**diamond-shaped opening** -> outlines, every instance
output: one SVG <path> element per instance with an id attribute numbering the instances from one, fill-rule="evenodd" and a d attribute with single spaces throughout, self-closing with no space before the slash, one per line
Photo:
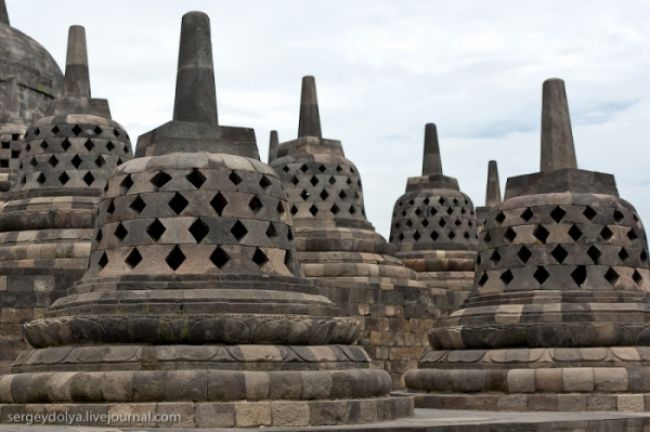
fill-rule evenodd
<path id="1" fill-rule="evenodd" d="M 326 171 L 326 167 L 325 166 L 321 164 L 318 168 L 321 173 Z"/>
<path id="2" fill-rule="evenodd" d="M 587 206 L 583 212 L 583 214 L 587 219 L 591 221 L 595 217 L 597 216 L 597 212 L 592 208 L 589 206 Z"/>
<path id="3" fill-rule="evenodd" d="M 587 251 L 587 254 L 593 262 L 594 264 L 598 264 L 600 258 L 602 254 L 599 249 L 592 245 Z"/>
<path id="4" fill-rule="evenodd" d="M 292 205 L 290 209 L 290 213 L 293 215 L 297 214 L 298 210 L 296 206 L 294 205 Z"/>
<path id="5" fill-rule="evenodd" d="M 505 221 L 506 217 L 504 213 L 502 211 L 495 216 L 495 221 L 499 224 L 503 223 Z"/>
<path id="6" fill-rule="evenodd" d="M 102 167 L 106 164 L 106 162 L 104 158 L 100 155 L 96 158 L 95 162 L 96 166 L 101 168 Z"/>
<path id="7" fill-rule="evenodd" d="M 254 253 L 252 259 L 253 262 L 260 267 L 261 267 L 269 261 L 269 260 L 265 253 L 259 248 L 257 248 Z"/>
<path id="8" fill-rule="evenodd" d="M 629 259 L 629 254 L 625 248 L 623 246 L 619 252 L 618 256 L 621 261 L 623 261 L 627 260 L 628 257 Z"/>
<path id="9" fill-rule="evenodd" d="M 412 228 L 413 222 L 410 220 L 411 219 L 407 220 L 405 224 L 410 228 L 411 226 Z"/>
<path id="10" fill-rule="evenodd" d="M 55 125 L 51 130 L 52 134 L 56 134 L 55 135 L 59 133 L 60 131 L 59 127 Z"/>
<path id="11" fill-rule="evenodd" d="M 510 227 L 509 227 L 504 234 L 504 236 L 509 242 L 513 242 L 516 237 L 517 237 L 517 233 Z"/>
<path id="12" fill-rule="evenodd" d="M 309 198 L 310 194 L 310 193 L 305 190 L 303 190 L 300 195 L 302 199 L 306 201 Z"/>
<path id="13" fill-rule="evenodd" d="M 82 131 L 81 127 L 77 124 L 73 126 L 72 131 L 75 135 L 79 135 Z"/>
<path id="14" fill-rule="evenodd" d="M 115 147 L 114 143 L 112 141 L 108 141 L 106 145 L 108 151 L 111 152 Z"/>
<path id="15" fill-rule="evenodd" d="M 205 183 L 206 179 L 205 175 L 199 170 L 195 168 L 186 176 L 186 178 L 194 187 L 198 189 Z"/>
<path id="16" fill-rule="evenodd" d="M 63 185 L 67 184 L 67 183 L 70 179 L 69 175 L 64 171 L 58 178 L 61 184 Z"/>
<path id="17" fill-rule="evenodd" d="M 289 167 L 286 165 L 282 168 L 282 172 L 283 171 L 286 173 L 290 171 Z"/>
<path id="18" fill-rule="evenodd" d="M 134 183 L 132 179 L 130 174 L 129 174 L 121 181 L 120 185 L 121 191 L 122 194 L 126 194 L 131 187 L 132 187 Z"/>
<path id="19" fill-rule="evenodd" d="M 413 235 L 414 240 L 418 241 L 421 237 L 420 232 L 416 230 Z"/>
<path id="20" fill-rule="evenodd" d="M 239 241 L 245 237 L 247 235 L 248 231 L 242 222 L 238 220 L 233 226 L 231 230 L 232 235 Z"/>
<path id="21" fill-rule="evenodd" d="M 82 162 L 82 160 L 79 155 L 75 155 L 71 160 L 71 164 L 72 163 L 74 167 L 78 169 Z"/>
<path id="22" fill-rule="evenodd" d="M 497 250 L 494 250 L 490 257 L 490 260 L 495 264 L 496 264 L 501 261 L 501 256 L 498 252 Z"/>
<path id="23" fill-rule="evenodd" d="M 413 206 L 415 202 L 413 201 L 415 200 L 411 199 L 409 201 L 409 205 L 412 206 Z"/>
<path id="24" fill-rule="evenodd" d="M 44 140 L 42 142 L 41 140 L 40 147 L 44 150 L 46 150 L 49 146 L 48 142 Z"/>
<path id="25" fill-rule="evenodd" d="M 89 187 L 95 180 L 95 178 L 89 170 L 84 176 L 83 179 L 83 180 Z"/>
<path id="26" fill-rule="evenodd" d="M 88 151 L 92 151 L 95 145 L 94 144 L 91 139 L 87 139 L 84 144 L 84 146 Z"/>
<path id="27" fill-rule="evenodd" d="M 342 170 L 342 167 L 339 165 L 336 166 L 336 171 L 339 172 L 343 171 Z"/>
<path id="28" fill-rule="evenodd" d="M 259 184 L 263 189 L 266 189 L 272 185 L 272 182 L 264 175 L 260 178 Z"/>
<path id="29" fill-rule="evenodd" d="M 428 227 L 429 223 L 430 222 L 426 219 L 423 219 L 421 223 L 425 228 Z"/>
<path id="30" fill-rule="evenodd" d="M 439 234 L 435 231 L 433 231 L 430 235 L 431 239 L 434 241 L 435 241 L 439 238 Z"/>
<path id="31" fill-rule="evenodd" d="M 543 267 L 539 266 L 534 273 L 533 276 L 540 285 L 541 285 L 548 279 L 550 275 L 547 270 Z"/>
<path id="32" fill-rule="evenodd" d="M 624 214 L 618 210 L 615 210 L 613 214 L 613 216 L 616 222 L 619 222 L 624 219 Z"/>
<path id="33" fill-rule="evenodd" d="M 125 259 L 126 264 L 131 268 L 135 267 L 142 261 L 142 257 L 137 248 L 134 248 Z"/>
<path id="34" fill-rule="evenodd" d="M 114 129 L 113 133 L 115 137 L 119 137 L 121 134 L 121 133 L 118 129 Z"/>
<path id="35" fill-rule="evenodd" d="M 307 165 L 305 164 L 303 164 L 300 168 L 300 169 L 303 173 L 307 171 L 308 169 Z"/>
<path id="36" fill-rule="evenodd" d="M 234 171 L 232 171 L 229 176 L 229 179 L 235 186 L 242 182 L 244 180 Z"/>
<path id="37" fill-rule="evenodd" d="M 349 213 L 351 214 L 355 214 L 356 213 L 356 209 L 354 205 L 351 205 L 349 209 Z"/>
<path id="38" fill-rule="evenodd" d="M 111 200 L 107 208 L 107 213 L 112 214 L 114 213 L 115 209 L 114 201 L 112 200 Z"/>
<path id="39" fill-rule="evenodd" d="M 471 237 L 469 233 L 469 232 L 466 231 L 463 236 L 465 239 L 469 239 Z"/>
<path id="40" fill-rule="evenodd" d="M 487 273 L 483 273 L 481 278 L 480 278 L 478 282 L 479 286 L 483 287 L 488 280 L 488 276 Z"/>
<path id="41" fill-rule="evenodd" d="M 451 230 L 448 234 L 448 238 L 450 239 L 454 239 L 456 236 L 456 234 L 452 231 Z"/>
<path id="42" fill-rule="evenodd" d="M 299 179 L 295 176 L 293 176 L 290 181 L 294 186 L 298 184 L 299 183 Z"/>
<path id="43" fill-rule="evenodd" d="M 195 239 L 197 243 L 200 243 L 208 234 L 210 230 L 207 224 L 206 224 L 199 218 L 190 226 L 189 230 L 192 235 Z"/>
<path id="44" fill-rule="evenodd" d="M 634 228 L 633 228 L 628 231 L 627 236 L 632 241 L 637 239 L 638 237 L 638 236 Z"/>
<path id="45" fill-rule="evenodd" d="M 290 250 L 286 250 L 285 252 L 284 263 L 288 270 L 292 272 L 294 271 L 293 266 L 294 268 L 294 263 L 293 256 Z"/>
<path id="46" fill-rule="evenodd" d="M 507 285 L 515 278 L 510 270 L 507 270 L 501 274 L 500 279 Z"/>
<path id="47" fill-rule="evenodd" d="M 179 214 L 186 208 L 189 203 L 181 194 L 177 193 L 176 193 L 172 199 L 168 202 L 168 206 L 178 215 Z"/>
<path id="48" fill-rule="evenodd" d="M 328 180 L 331 185 L 332 183 L 332 185 L 336 183 L 336 181 L 335 177 L 331 176 L 330 176 L 329 180 Z"/>
<path id="49" fill-rule="evenodd" d="M 276 210 L 278 213 L 279 214 L 283 214 L 285 211 L 285 207 L 282 202 L 283 201 L 278 201 L 278 206 L 277 204 Z"/>
<path id="50" fill-rule="evenodd" d="M 403 233 L 400 233 L 400 235 L 398 237 L 399 240 L 402 241 L 403 241 L 405 237 Z"/>
<path id="51" fill-rule="evenodd" d="M 114 232 L 114 235 L 121 240 L 125 240 L 123 239 L 127 236 L 128 232 L 124 226 L 120 223 L 116 228 Z"/>
<path id="52" fill-rule="evenodd" d="M 551 252 L 551 254 L 555 259 L 558 263 L 562 264 L 567 257 L 568 253 L 566 249 L 560 245 L 557 245 Z"/>
<path id="53" fill-rule="evenodd" d="M 219 245 L 210 256 L 210 261 L 217 267 L 221 269 L 227 264 L 230 259 L 230 257 Z"/>
<path id="54" fill-rule="evenodd" d="M 48 159 L 48 163 L 53 167 L 55 167 L 59 162 L 58 157 L 57 159 L 55 155 L 53 155 Z"/>
<path id="55" fill-rule="evenodd" d="M 165 233 L 166 229 L 164 225 L 157 219 L 155 219 L 147 228 L 146 233 L 155 241 L 159 241 L 162 236 Z"/>
<path id="56" fill-rule="evenodd" d="M 124 153 L 128 154 L 129 152 L 129 146 L 126 144 L 125 144 L 122 149 Z"/>
<path id="57" fill-rule="evenodd" d="M 124 161 L 120 158 L 118 158 L 116 165 L 118 165 L 118 166 L 122 164 L 123 162 Z"/>
<path id="58" fill-rule="evenodd" d="M 310 183 L 314 186 L 316 186 L 319 182 L 318 178 L 316 176 L 312 176 L 311 180 L 310 178 Z"/>
<path id="59" fill-rule="evenodd" d="M 575 241 L 577 241 L 583 234 L 581 230 L 575 224 L 569 229 L 568 233 L 571 238 Z"/>
<path id="60" fill-rule="evenodd" d="M 448 215 L 451 215 L 453 213 L 453 209 L 452 207 L 448 207 L 447 210 Z"/>
<path id="61" fill-rule="evenodd" d="M 441 206 L 444 206 L 445 202 L 445 201 L 444 197 L 440 197 L 438 201 Z"/>
<path id="62" fill-rule="evenodd" d="M 609 240 L 613 235 L 613 232 L 606 226 L 601 230 L 600 234 L 601 238 L 605 240 Z"/>
<path id="63" fill-rule="evenodd" d="M 454 223 L 457 226 L 459 226 L 463 223 L 459 220 L 461 219 L 456 219 Z"/>
<path id="64" fill-rule="evenodd" d="M 422 212 L 420 208 L 418 207 L 417 209 L 416 207 L 415 214 L 419 216 Z"/>
<path id="65" fill-rule="evenodd" d="M 521 213 L 520 218 L 523 220 L 527 222 L 531 220 L 532 219 L 534 215 L 533 211 L 529 208 L 527 208 Z"/>
<path id="66" fill-rule="evenodd" d="M 320 196 L 322 200 L 325 200 L 329 197 L 329 193 L 327 191 L 323 189 L 321 193 L 320 192 Z"/>
<path id="67" fill-rule="evenodd" d="M 316 216 L 319 211 L 316 205 L 312 205 L 309 209 L 309 212 L 314 216 Z"/>
<path id="68" fill-rule="evenodd" d="M 175 271 L 182 265 L 186 258 L 179 246 L 175 246 L 165 259 L 165 260 L 170 268 Z"/>
<path id="69" fill-rule="evenodd" d="M 290 241 L 292 241 L 294 238 L 293 232 L 291 228 L 289 226 L 287 234 L 287 239 Z"/>
<path id="70" fill-rule="evenodd" d="M 30 160 L 30 165 L 34 166 L 38 165 L 38 163 L 35 157 L 32 157 Z"/>
<path id="71" fill-rule="evenodd" d="M 262 202 L 261 202 L 257 196 L 254 196 L 249 202 L 248 206 L 253 212 L 253 213 L 257 214 L 264 207 Z"/>
<path id="72" fill-rule="evenodd" d="M 158 171 L 150 180 L 150 184 L 151 182 L 155 187 L 160 188 L 162 187 L 169 182 L 172 178 L 171 176 L 166 173 L 162 171 Z"/>
<path id="73" fill-rule="evenodd" d="M 484 237 L 484 241 L 486 242 L 490 242 L 492 240 L 491 236 L 489 232 L 487 232 Z"/>
<path id="74" fill-rule="evenodd" d="M 271 222 L 265 233 L 268 238 L 274 238 L 278 236 L 279 234 L 275 227 L 275 225 Z"/>
<path id="75" fill-rule="evenodd" d="M 95 239 L 95 240 L 97 243 L 101 242 L 101 241 L 103 237 L 103 233 L 101 227 L 97 232 Z"/>
<path id="76" fill-rule="evenodd" d="M 566 211 L 561 208 L 557 206 L 551 211 L 550 215 L 553 220 L 557 223 L 560 223 L 566 214 Z"/>
<path id="77" fill-rule="evenodd" d="M 542 244 L 546 244 L 546 242 L 550 234 L 548 230 L 541 225 L 538 225 L 533 232 L 533 234 Z"/>
<path id="78" fill-rule="evenodd" d="M 104 252 L 101 256 L 98 262 L 99 267 L 104 268 L 105 268 L 108 263 L 108 259 L 106 253 Z"/>
<path id="79" fill-rule="evenodd" d="M 72 145 L 68 139 L 66 137 L 61 143 L 61 145 L 64 151 L 67 151 Z"/>
<path id="80" fill-rule="evenodd" d="M 633 272 L 632 278 L 637 285 L 640 285 L 643 279 L 642 275 L 635 269 L 634 274 Z"/>
<path id="81" fill-rule="evenodd" d="M 99 135 L 102 134 L 103 130 L 98 126 L 97 125 L 94 129 L 95 134 Z"/>
<path id="82" fill-rule="evenodd" d="M 578 286 L 580 286 L 586 281 L 587 275 L 586 266 L 582 265 L 578 265 L 570 275 L 574 281 Z"/>
<path id="83" fill-rule="evenodd" d="M 648 255 L 645 249 L 640 253 L 640 258 L 642 262 L 646 262 L 648 259 Z"/>
<path id="84" fill-rule="evenodd" d="M 607 281 L 611 284 L 614 285 L 619 278 L 619 274 L 611 267 L 610 267 L 604 276 Z"/>
<path id="85" fill-rule="evenodd" d="M 335 215 L 339 213 L 340 209 L 336 204 L 333 204 L 331 208 L 330 207 L 330 212 Z"/>
<path id="86" fill-rule="evenodd" d="M 438 223 L 441 228 L 445 228 L 443 227 L 446 225 L 446 221 L 444 219 L 440 219 Z"/>
<path id="87" fill-rule="evenodd" d="M 519 258 L 523 263 L 527 263 L 530 258 L 532 257 L 532 253 L 527 247 L 523 246 L 522 246 L 517 253 L 517 254 Z"/>
<path id="88" fill-rule="evenodd" d="M 214 196 L 210 202 L 211 207 L 212 207 L 219 216 L 221 216 L 224 209 L 228 203 L 224 196 L 219 192 Z"/>
<path id="89" fill-rule="evenodd" d="M 352 183 L 352 180 L 349 178 L 346 179 L 346 184 L 349 185 L 353 184 Z"/>

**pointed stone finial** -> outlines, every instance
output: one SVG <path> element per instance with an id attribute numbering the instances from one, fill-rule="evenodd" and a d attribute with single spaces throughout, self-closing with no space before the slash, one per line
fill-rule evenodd
<path id="1" fill-rule="evenodd" d="M 64 88 L 64 95 L 69 97 L 90 98 L 91 96 L 88 62 L 85 28 L 82 26 L 74 25 L 69 27 Z"/>
<path id="2" fill-rule="evenodd" d="M 493 207 L 498 205 L 502 203 L 500 184 L 497 163 L 494 159 L 488 162 L 488 172 L 486 192 L 486 198 L 485 203 L 486 207 Z"/>
<path id="3" fill-rule="evenodd" d="M 279 140 L 278 133 L 275 129 L 270 132 L 269 144 L 269 148 L 268 161 L 269 165 L 276 157 L 277 148 L 279 144 Z"/>
<path id="4" fill-rule="evenodd" d="M 182 18 L 175 101 L 173 119 L 176 121 L 202 123 L 218 123 L 215 83 L 214 78 L 211 41 L 210 22 L 208 15 L 201 12 L 188 12 Z"/>
<path id="5" fill-rule="evenodd" d="M 301 98 L 298 137 L 311 136 L 322 138 L 320 119 L 319 112 L 316 89 L 315 80 L 314 76 L 305 76 L 302 80 Z"/>
<path id="6" fill-rule="evenodd" d="M 425 127 L 424 149 L 422 174 L 423 176 L 434 175 L 443 173 L 438 139 L 437 128 L 434 123 L 428 123 Z"/>
<path id="7" fill-rule="evenodd" d="M 0 22 L 7 25 L 10 25 L 10 22 L 8 14 L 5 0 L 0 0 Z"/>
<path id="8" fill-rule="evenodd" d="M 545 172 L 566 168 L 577 168 L 577 164 L 569 111 L 564 81 L 554 78 L 545 81 L 543 85 L 541 146 L 541 164 L 540 171 Z"/>

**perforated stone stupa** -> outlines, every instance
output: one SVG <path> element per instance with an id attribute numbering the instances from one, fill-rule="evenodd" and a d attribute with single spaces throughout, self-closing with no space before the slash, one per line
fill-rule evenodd
<path id="1" fill-rule="evenodd" d="M 408 372 L 405 379 L 410 390 L 421 395 L 419 402 L 423 406 L 516 410 L 648 410 L 650 390 L 650 342 L 648 292 L 648 253 L 644 229 L 633 206 L 619 197 L 613 175 L 577 169 L 564 83 L 553 78 L 543 84 L 541 172 L 508 179 L 504 202 L 489 211 L 482 234 L 474 288 L 464 308 L 452 314 L 443 325 L 430 331 L 430 341 L 433 349 L 420 359 L 419 369 Z"/>
<path id="2" fill-rule="evenodd" d="M 59 95 L 62 84 L 62 74 L 58 66 L 47 50 L 31 38 L 10 25 L 5 0 L 0 0 L 0 71 L 0 205 L 5 202 L 7 193 L 13 180 L 13 173 L 18 168 L 19 156 L 21 149 L 21 138 L 30 124 L 44 116 L 51 106 L 54 98 Z"/>
<path id="3" fill-rule="evenodd" d="M 490 210 L 502 203 L 500 184 L 497 161 L 491 160 L 488 164 L 488 166 L 485 205 L 483 206 L 477 207 L 476 212 L 479 225 L 479 232 L 482 228 L 482 226 L 485 222 L 485 219 Z"/>
<path id="4" fill-rule="evenodd" d="M 22 323 L 40 315 L 55 299 L 65 294 L 65 289 L 82 276 L 87 267 L 98 204 L 108 177 L 118 164 L 131 158 L 131 149 L 128 135 L 120 125 L 111 119 L 106 100 L 91 99 L 84 28 L 72 26 L 69 35 L 64 94 L 56 100 L 51 114 L 36 121 L 26 132 L 15 181 L 6 203 L 0 211 L 0 305 L 2 309 L 2 322 L 0 328 L 0 372 L 5 373 L 18 351 L 24 347 L 22 340 Z"/>
<path id="5" fill-rule="evenodd" d="M 449 290 L 448 300 L 443 306 L 450 312 L 456 309 L 465 299 L 471 288 L 474 275 L 474 264 L 478 244 L 476 215 L 471 199 L 459 189 L 458 180 L 443 174 L 436 124 L 430 123 L 425 126 L 424 150 L 422 176 L 408 178 L 405 194 L 398 198 L 394 207 L 391 228 L 390 241 L 398 250 L 397 255 L 409 267 L 415 270 L 419 279 L 426 281 L 428 286 Z"/>
<path id="6" fill-rule="evenodd" d="M 84 277 L 48 310 L 45 317 L 26 324 L 26 335 L 36 349 L 24 352 L 13 365 L 13 374 L 0 378 L 0 398 L 5 404 L 2 409 L 41 412 L 54 408 L 109 413 L 179 413 L 183 419 L 177 426 L 227 427 L 292 426 L 362 423 L 411 415 L 411 398 L 390 398 L 391 378 L 384 370 L 369 368 L 370 359 L 361 346 L 351 345 L 359 333 L 354 318 L 338 318 L 336 305 L 319 293 L 311 281 L 301 276 L 292 241 L 293 231 L 287 196 L 274 170 L 260 162 L 253 129 L 218 125 L 208 16 L 194 11 L 183 17 L 173 120 L 138 138 L 137 158 L 118 167 L 110 180 L 100 207 L 89 267 Z"/>
<path id="7" fill-rule="evenodd" d="M 349 315 L 358 318 L 362 324 L 360 343 L 366 348 L 377 364 L 390 372 L 394 379 L 395 386 L 400 386 L 403 372 L 413 366 L 426 345 L 426 328 L 440 312 L 435 305 L 436 296 L 444 299 L 445 290 L 429 289 L 416 280 L 415 272 L 407 267 L 395 255 L 395 248 L 376 232 L 365 214 L 362 184 L 358 170 L 352 162 L 346 158 L 340 141 L 322 137 L 315 83 L 314 77 L 305 76 L 302 85 L 298 139 L 279 144 L 272 166 L 279 175 L 287 191 L 290 203 L 289 211 L 294 220 L 296 244 L 298 256 L 306 276 L 314 279 L 326 295 L 333 300 Z"/>

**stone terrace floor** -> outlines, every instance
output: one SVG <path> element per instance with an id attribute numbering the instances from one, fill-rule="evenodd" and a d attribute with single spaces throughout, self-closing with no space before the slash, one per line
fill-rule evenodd
<path id="1" fill-rule="evenodd" d="M 416 409 L 416 415 L 412 418 L 378 424 L 373 424 L 358 426 L 341 426 L 302 428 L 261 428 L 266 432 L 289 431 L 350 431 L 379 432 L 494 432 L 498 431 L 511 432 L 534 432 L 538 431 L 585 432 L 589 431 L 606 432 L 650 432 L 650 413 L 586 412 L 499 412 L 456 410 Z M 11 425 L 2 424 L 0 428 L 1 432 L 93 432 L 150 431 L 180 432 L 206 430 L 215 431 L 231 431 L 235 429 L 180 429 L 176 428 L 162 429 L 135 428 L 123 429 L 106 427 L 60 426 L 53 425 L 45 426 Z"/>

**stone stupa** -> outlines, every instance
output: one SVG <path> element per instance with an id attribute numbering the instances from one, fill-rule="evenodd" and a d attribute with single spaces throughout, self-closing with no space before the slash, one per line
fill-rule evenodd
<path id="1" fill-rule="evenodd" d="M 390 241 L 398 250 L 397 255 L 409 267 L 417 272 L 418 279 L 426 282 L 428 286 L 448 290 L 448 301 L 440 305 L 447 313 L 457 309 L 467 297 L 472 286 L 478 241 L 477 236 L 477 222 L 474 207 L 470 198 L 460 190 L 457 179 L 443 174 L 436 124 L 430 123 L 425 126 L 424 150 L 421 176 L 408 178 L 406 192 L 395 203 L 392 217 Z"/>
<path id="2" fill-rule="evenodd" d="M 46 49 L 33 39 L 11 26 L 5 0 L 0 0 L 0 81 L 0 205 L 5 202 L 9 190 L 13 181 L 13 175 L 18 166 L 23 136 L 28 126 L 45 115 L 49 110 L 55 97 L 60 94 L 63 78 L 60 68 Z"/>
<path id="3" fill-rule="evenodd" d="M 0 210 L 0 303 L 2 310 L 2 325 L 0 329 L 0 372 L 5 373 L 18 351 L 23 349 L 22 323 L 41 315 L 51 302 L 65 294 L 65 290 L 82 276 L 87 268 L 97 209 L 107 179 L 117 165 L 131 158 L 131 147 L 127 133 L 119 124 L 111 120 L 107 100 L 91 98 L 84 27 L 72 26 L 69 32 L 66 71 L 63 94 L 55 100 L 50 114 L 38 120 L 27 129 L 13 186 L 5 204 Z"/>
<path id="4" fill-rule="evenodd" d="M 444 299 L 446 290 L 429 288 L 416 280 L 416 274 L 395 256 L 396 249 L 377 233 L 366 217 L 361 179 L 356 166 L 346 158 L 340 141 L 323 138 L 314 77 L 306 76 L 302 81 L 298 139 L 282 143 L 277 148 L 276 157 L 271 165 L 281 178 L 290 200 L 289 212 L 293 217 L 298 258 L 307 277 L 314 279 L 326 295 L 334 301 L 350 316 L 358 318 L 362 324 L 361 343 L 378 365 L 389 371 L 393 377 L 395 386 L 400 388 L 403 372 L 416 365 L 416 360 L 427 346 L 426 333 L 439 313 L 435 299 Z"/>
<path id="5" fill-rule="evenodd" d="M 165 427 L 219 427 L 298 426 L 374 422 L 412 414 L 412 399 L 388 396 L 392 383 L 386 371 L 369 368 L 370 359 L 361 346 L 352 345 L 358 333 L 356 320 L 338 317 L 336 305 L 320 294 L 311 281 L 301 276 L 292 241 L 293 233 L 287 196 L 274 170 L 260 161 L 253 129 L 223 126 L 218 123 L 209 20 L 204 13 L 191 12 L 183 16 L 173 120 L 139 137 L 136 158 L 120 166 L 110 179 L 97 218 L 98 234 L 93 244 L 89 268 L 84 277 L 48 310 L 45 317 L 26 324 L 26 336 L 36 349 L 22 353 L 13 366 L 13 374 L 0 378 L 0 397 L 6 410 L 23 408 L 32 412 L 69 409 L 105 413 L 178 413 L 183 420 Z M 163 426 L 152 420 L 143 422 L 145 427 Z"/>
<path id="6" fill-rule="evenodd" d="M 648 410 L 650 391 L 650 309 L 647 300 L 649 286 L 648 251 L 644 229 L 634 206 L 619 197 L 614 176 L 577 168 L 576 159 L 564 83 L 557 78 L 544 82 L 543 94 L 540 172 L 508 178 L 504 202 L 494 207 L 487 216 L 482 234 L 474 288 L 466 304 L 430 333 L 431 351 L 421 358 L 418 369 L 407 372 L 405 382 L 421 406 L 499 410 L 598 410 Z"/>
<path id="7" fill-rule="evenodd" d="M 488 162 L 488 169 L 486 189 L 485 205 L 477 207 L 476 210 L 477 219 L 479 226 L 479 232 L 482 228 L 482 226 L 485 222 L 485 219 L 490 210 L 495 207 L 500 205 L 502 201 L 500 184 L 497 161 L 492 160 Z"/>

